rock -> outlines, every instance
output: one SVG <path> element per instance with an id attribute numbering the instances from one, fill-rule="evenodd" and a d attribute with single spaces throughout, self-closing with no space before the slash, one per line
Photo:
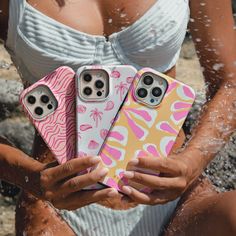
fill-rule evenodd
<path id="1" fill-rule="evenodd" d="M 0 123 L 0 136 L 4 136 L 18 148 L 25 152 L 25 153 L 30 155 L 31 152 L 34 135 L 34 129 L 33 127 L 27 119 L 23 118 L 14 118 L 10 119 L 7 119 L 1 122 Z"/>
<path id="2" fill-rule="evenodd" d="M 183 45 L 182 46 L 180 57 L 186 59 L 194 59 L 192 58 L 196 57 L 196 53 L 194 45 L 192 40 L 191 40 L 187 38 L 184 41 Z"/>
<path id="3" fill-rule="evenodd" d="M 206 174 L 217 188 L 222 191 L 235 190 L 236 188 L 236 146 L 234 142 L 235 142 L 236 136 L 236 131 L 231 137 L 230 141 L 226 144 L 224 148 L 220 151 L 213 161 L 210 163 L 205 172 Z"/>
<path id="4" fill-rule="evenodd" d="M 15 229 L 14 225 L 15 219 L 15 208 L 16 202 L 12 198 L 2 197 L 0 194 L 0 213 L 1 211 L 0 218 L 0 227 L 1 231 L 0 232 L 0 236 L 14 236 L 15 234 Z"/>
<path id="5" fill-rule="evenodd" d="M 17 109 L 19 104 L 19 97 L 20 93 L 23 89 L 23 86 L 21 82 L 13 80 L 1 79 L 0 77 L 0 120 L 5 119 L 3 118 L 9 117 L 11 112 Z"/>
<path id="6" fill-rule="evenodd" d="M 220 191 L 225 191 L 232 190 L 236 189 L 236 131 L 231 137 L 227 144 L 225 146 L 216 156 L 212 162 L 208 166 L 205 171 L 205 174 Z M 199 92 L 194 103 L 192 108 L 186 120 L 185 124 L 189 133 L 191 133 L 192 128 L 197 124 L 203 104 L 206 102 L 205 93 L 203 92 Z"/>

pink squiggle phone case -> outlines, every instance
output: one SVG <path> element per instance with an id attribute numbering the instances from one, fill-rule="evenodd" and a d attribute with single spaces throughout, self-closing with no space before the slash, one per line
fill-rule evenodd
<path id="1" fill-rule="evenodd" d="M 103 131 L 109 130 L 112 125 L 114 119 L 129 90 L 131 84 L 137 72 L 137 71 L 134 67 L 126 65 L 112 66 L 86 66 L 82 67 L 77 71 L 76 76 L 77 91 L 81 72 L 85 70 L 89 70 L 96 69 L 105 70 L 109 76 L 110 80 L 109 85 L 110 83 L 109 90 L 110 89 L 108 97 L 104 101 L 96 102 L 90 102 L 84 101 L 79 97 L 77 92 L 76 97 L 77 109 L 76 108 L 77 130 L 77 152 L 78 156 L 91 155 L 98 155 L 98 154 L 103 143 L 105 137 L 107 133 Z"/>
<path id="2" fill-rule="evenodd" d="M 59 163 L 64 163 L 69 160 L 76 156 L 76 138 L 75 109 L 75 81 L 74 77 L 75 73 L 70 67 L 62 66 L 57 69 L 34 84 L 28 88 L 23 91 L 20 96 L 20 102 L 23 107 L 25 112 L 49 148 L 55 156 Z M 26 104 L 24 103 L 24 99 L 30 91 L 41 85 L 43 85 L 48 87 L 56 98 L 58 105 L 57 109 L 51 114 L 44 118 L 40 120 L 34 119 L 27 108 Z"/>
<path id="3" fill-rule="evenodd" d="M 132 158 L 141 157 L 145 157 L 148 153 L 158 158 L 159 156 L 167 157 L 185 120 L 195 98 L 195 94 L 192 88 L 180 82 L 149 68 L 144 68 L 138 72 L 127 98 L 126 101 L 120 111 L 117 119 L 110 131 L 100 153 L 104 166 L 109 168 L 109 173 L 104 179 L 102 183 L 107 186 L 115 188 L 119 191 L 121 191 L 121 186 L 128 184 L 128 180 L 124 178 L 123 174 L 126 169 L 128 163 Z M 150 72 L 164 78 L 168 83 L 168 88 L 160 105 L 156 108 L 152 108 L 137 102 L 134 96 L 134 90 L 141 76 L 146 72 Z M 150 192 L 151 190 L 141 185 L 137 185 L 136 188 L 144 192 Z"/>

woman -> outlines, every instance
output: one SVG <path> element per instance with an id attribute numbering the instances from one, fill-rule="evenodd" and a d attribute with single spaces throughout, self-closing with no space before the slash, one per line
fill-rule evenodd
<path id="1" fill-rule="evenodd" d="M 191 13 L 190 28 L 204 72 L 205 79 L 208 86 L 209 101 L 191 139 L 183 151 L 171 155 L 166 159 L 145 158 L 129 163 L 130 170 L 125 175 L 130 178 L 130 186 L 122 188 L 128 197 L 123 197 L 114 190 L 105 189 L 86 192 L 81 189 L 98 181 L 106 175 L 106 169 L 75 177 L 80 170 L 95 165 L 99 162 L 99 158 L 93 157 L 72 160 L 66 164 L 58 166 L 42 141 L 38 136 L 35 138 L 33 156 L 36 160 L 30 158 L 20 151 L 3 142 L 0 146 L 0 178 L 4 179 L 20 186 L 25 190 L 22 194 L 16 212 L 16 235 L 159 235 L 166 224 L 165 235 L 236 235 L 236 191 L 219 194 L 201 174 L 204 169 L 224 144 L 236 127 L 235 113 L 236 95 L 235 83 L 236 67 L 236 49 L 234 25 L 230 0 L 204 0 L 200 1 L 196 0 L 136 0 L 124 1 L 96 0 L 92 1 L 36 0 L 1 0 L 0 7 L 1 36 L 22 78 L 26 85 L 34 82 L 60 65 L 68 65 L 75 69 L 82 64 L 131 64 L 139 68 L 146 66 L 152 67 L 173 77 L 175 76 L 175 66 L 184 37 L 189 19 L 189 8 Z M 132 188 L 132 182 L 140 182 L 156 190 L 151 194 L 144 194 Z M 135 166 L 163 172 L 162 176 L 156 177 L 134 171 Z M 58 211 L 53 206 L 59 209 L 74 210 L 72 211 Z"/>

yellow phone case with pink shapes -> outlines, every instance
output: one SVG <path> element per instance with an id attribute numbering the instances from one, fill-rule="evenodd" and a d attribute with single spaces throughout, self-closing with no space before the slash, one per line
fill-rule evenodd
<path id="1" fill-rule="evenodd" d="M 134 80 L 130 91 L 122 107 L 112 128 L 109 133 L 105 130 L 101 130 L 101 135 L 107 136 L 106 141 L 101 150 L 100 154 L 103 165 L 109 168 L 109 173 L 104 179 L 102 183 L 107 186 L 115 188 L 119 191 L 121 191 L 121 186 L 126 185 L 127 181 L 123 175 L 129 161 L 134 158 L 144 156 L 148 153 L 156 157 L 167 157 L 187 116 L 195 98 L 195 94 L 192 88 L 170 77 L 149 68 L 144 68 L 138 72 Z M 135 95 L 135 89 L 138 83 L 139 79 L 145 75 L 145 73 L 152 73 L 166 80 L 167 84 L 167 89 L 161 103 L 156 107 L 147 106 L 137 101 Z M 142 186 L 139 186 L 139 190 L 146 192 L 150 191 Z"/>

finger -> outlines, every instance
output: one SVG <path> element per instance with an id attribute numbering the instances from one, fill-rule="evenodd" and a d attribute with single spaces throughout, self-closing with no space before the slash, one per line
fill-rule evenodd
<path id="1" fill-rule="evenodd" d="M 55 168 L 50 168 L 44 171 L 44 173 L 48 178 L 54 182 L 65 179 L 67 177 L 77 174 L 82 171 L 99 163 L 100 159 L 101 161 L 100 157 L 96 156 L 94 157 L 84 157 L 73 159 L 61 165 L 54 167 Z"/>
<path id="2" fill-rule="evenodd" d="M 181 176 L 184 171 L 186 171 L 186 167 L 176 160 L 170 158 L 156 157 L 149 156 L 144 158 L 139 158 L 131 160 L 128 165 L 128 169 L 130 170 L 139 168 L 151 170 L 155 171 L 156 173 L 161 172 L 170 174 L 174 176 Z"/>
<path id="3" fill-rule="evenodd" d="M 98 168 L 86 174 L 74 177 L 59 185 L 58 186 L 56 194 L 62 194 L 67 195 L 73 192 L 76 192 L 83 189 L 84 188 L 89 186 L 95 184 L 103 179 L 107 174 L 109 170 L 108 168 Z"/>
<path id="4" fill-rule="evenodd" d="M 177 198 L 178 196 L 175 192 L 167 190 L 161 191 L 156 191 L 152 193 L 148 194 L 143 193 L 129 186 L 123 186 L 122 188 L 122 192 L 124 193 L 134 201 L 140 204 L 154 205 L 159 204 L 164 204 Z"/>
<path id="5" fill-rule="evenodd" d="M 105 188 L 107 189 L 100 190 L 86 191 L 82 191 L 76 192 L 71 194 L 65 198 L 62 198 L 54 202 L 53 203 L 54 206 L 60 209 L 74 210 L 99 201 L 103 200 L 107 198 L 113 198 L 117 196 L 119 194 L 116 189 L 110 188 Z"/>
<path id="6" fill-rule="evenodd" d="M 152 189 L 162 190 L 163 189 L 184 189 L 186 186 L 186 180 L 185 182 L 184 178 L 176 177 L 170 178 L 160 177 L 148 174 L 146 174 L 134 171 L 125 171 L 124 173 L 124 177 L 131 180 L 134 182 L 139 183 L 148 187 Z"/>
<path id="7" fill-rule="evenodd" d="M 150 204 L 151 200 L 150 194 L 143 193 L 130 186 L 123 186 L 121 189 L 123 193 L 127 195 L 130 198 L 136 202 L 142 204 Z"/>

